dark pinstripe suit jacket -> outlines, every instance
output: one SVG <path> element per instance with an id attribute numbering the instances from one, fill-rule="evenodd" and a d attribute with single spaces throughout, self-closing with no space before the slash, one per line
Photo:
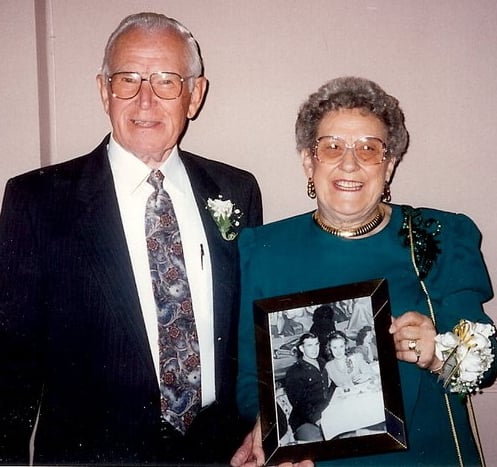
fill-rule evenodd
<path id="1" fill-rule="evenodd" d="M 106 150 L 108 136 L 92 153 L 73 160 L 16 177 L 7 184 L 0 221 L 0 457 L 3 462 L 26 462 L 30 432 L 40 406 L 34 461 L 48 463 L 127 463 L 164 462 L 167 442 L 159 436 L 159 393 L 119 211 Z M 224 436 L 233 433 L 228 422 L 233 411 L 237 360 L 237 335 L 239 292 L 239 273 L 237 241 L 224 241 L 205 207 L 207 199 L 222 195 L 236 203 L 244 214 L 241 226 L 261 224 L 262 218 L 260 191 L 254 177 L 245 171 L 181 151 L 180 155 L 190 178 L 212 255 L 213 279 L 217 410 L 208 410 L 194 438 L 184 449 L 192 452 L 210 444 L 213 437 L 226 444 Z"/>

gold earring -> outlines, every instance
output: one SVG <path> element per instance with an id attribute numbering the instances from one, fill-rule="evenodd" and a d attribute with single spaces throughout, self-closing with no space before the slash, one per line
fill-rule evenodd
<path id="1" fill-rule="evenodd" d="M 308 178 L 307 189 L 307 194 L 309 198 L 314 199 L 316 198 L 316 194 L 314 182 L 311 176 Z"/>
<path id="2" fill-rule="evenodd" d="M 385 181 L 384 188 L 384 190 L 381 197 L 381 201 L 385 203 L 390 203 L 391 199 L 391 193 L 390 186 L 389 182 Z"/>

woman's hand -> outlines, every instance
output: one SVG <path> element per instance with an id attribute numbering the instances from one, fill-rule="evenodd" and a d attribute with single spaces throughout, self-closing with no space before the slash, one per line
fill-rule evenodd
<path id="1" fill-rule="evenodd" d="M 232 467 L 260 467 L 264 465 L 265 457 L 262 447 L 262 438 L 260 420 L 259 417 L 253 429 L 244 439 L 243 443 L 233 456 L 230 463 Z M 313 467 L 314 463 L 309 460 L 305 460 L 298 463 L 282 463 L 277 467 Z"/>
<path id="2" fill-rule="evenodd" d="M 366 382 L 372 378 L 372 375 L 370 375 L 359 373 L 361 374 L 358 374 L 352 378 L 352 382 L 355 384 L 361 384 Z"/>
<path id="3" fill-rule="evenodd" d="M 419 367 L 430 370 L 439 369 L 442 363 L 435 355 L 435 341 L 436 331 L 432 321 L 430 318 L 418 312 L 410 311 L 396 318 L 392 318 L 392 322 L 389 331 L 393 336 L 396 350 L 396 356 L 400 360 L 417 364 Z"/>
<path id="4" fill-rule="evenodd" d="M 260 419 L 258 418 L 253 429 L 245 438 L 242 444 L 235 453 L 232 458 L 230 463 L 232 467 L 259 467 L 264 465 L 265 457 L 262 447 L 262 439 Z"/>

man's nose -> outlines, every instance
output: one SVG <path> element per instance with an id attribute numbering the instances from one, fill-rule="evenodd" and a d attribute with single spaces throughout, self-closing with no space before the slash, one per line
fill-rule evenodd
<path id="1" fill-rule="evenodd" d="M 142 80 L 141 86 L 139 91 L 138 96 L 140 107 L 145 108 L 151 107 L 150 106 L 152 101 L 155 95 L 152 89 L 150 82 L 147 80 Z"/>

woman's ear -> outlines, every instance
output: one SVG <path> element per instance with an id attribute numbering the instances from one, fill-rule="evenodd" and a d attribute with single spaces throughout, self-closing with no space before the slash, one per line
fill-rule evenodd
<path id="1" fill-rule="evenodd" d="M 398 158 L 391 158 L 388 162 L 385 175 L 385 180 L 389 183 L 391 182 L 393 173 L 398 162 Z"/>
<path id="2" fill-rule="evenodd" d="M 312 154 L 310 150 L 308 149 L 303 149 L 300 153 L 302 163 L 305 174 L 307 178 L 309 178 L 313 176 L 314 170 L 314 162 Z"/>

